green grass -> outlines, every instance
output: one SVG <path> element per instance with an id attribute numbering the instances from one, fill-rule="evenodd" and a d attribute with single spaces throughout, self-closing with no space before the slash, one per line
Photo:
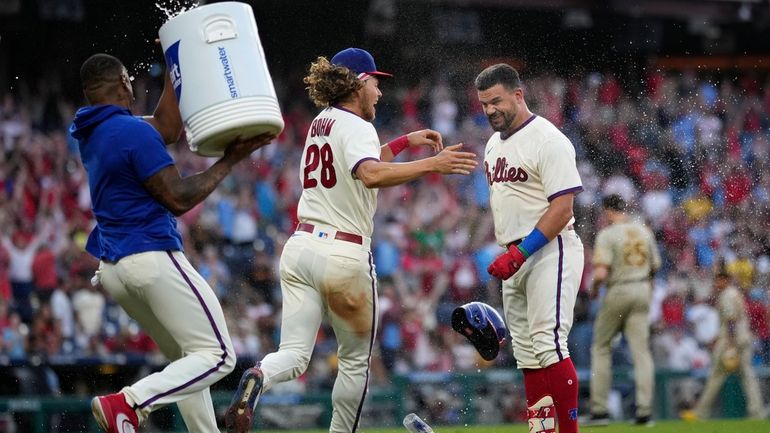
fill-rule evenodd
<path id="1" fill-rule="evenodd" d="M 770 420 L 710 420 L 691 423 L 679 421 L 658 421 L 654 427 L 642 427 L 634 426 L 624 423 L 615 423 L 605 427 L 580 427 L 580 433 L 714 433 L 770 433 Z M 527 425 L 522 424 L 513 425 L 483 426 L 435 426 L 433 430 L 437 433 L 528 433 Z M 361 430 L 362 433 L 407 433 L 406 428 L 369 428 Z M 293 431 L 283 430 L 275 431 L 259 430 L 254 430 L 253 433 L 326 433 L 328 429 Z"/>

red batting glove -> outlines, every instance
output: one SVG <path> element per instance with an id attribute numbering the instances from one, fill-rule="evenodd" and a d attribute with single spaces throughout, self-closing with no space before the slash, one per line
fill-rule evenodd
<path id="1" fill-rule="evenodd" d="M 506 252 L 497 257 L 489 266 L 487 270 L 489 274 L 501 280 L 506 280 L 515 274 L 522 266 L 526 259 L 522 251 L 516 246 L 511 246 L 511 248 Z"/>

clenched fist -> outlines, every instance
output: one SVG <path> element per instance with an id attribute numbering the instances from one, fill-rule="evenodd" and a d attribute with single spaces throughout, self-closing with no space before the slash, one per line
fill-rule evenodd
<path id="1" fill-rule="evenodd" d="M 506 280 L 515 274 L 522 266 L 526 259 L 523 253 L 517 246 L 514 245 L 509 248 L 509 250 L 496 258 L 489 266 L 487 270 L 489 274 L 501 280 Z"/>

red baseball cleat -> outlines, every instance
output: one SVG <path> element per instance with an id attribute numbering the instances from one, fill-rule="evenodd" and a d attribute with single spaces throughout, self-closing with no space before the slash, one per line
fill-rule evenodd
<path id="1" fill-rule="evenodd" d="M 247 433 L 251 427 L 255 407 L 263 389 L 264 375 L 259 367 L 252 367 L 244 372 L 239 383 L 238 388 L 225 415 L 226 432 L 230 433 Z"/>
<path id="2" fill-rule="evenodd" d="M 126 403 L 125 396 L 121 393 L 117 393 L 104 396 L 100 396 L 92 399 L 91 404 L 92 412 L 99 426 L 107 433 L 134 433 L 138 430 L 139 422 L 136 412 Z"/>

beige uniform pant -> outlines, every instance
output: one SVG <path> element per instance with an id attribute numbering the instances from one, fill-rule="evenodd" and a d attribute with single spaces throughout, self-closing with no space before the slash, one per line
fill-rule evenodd
<path id="1" fill-rule="evenodd" d="M 265 376 L 265 389 L 269 389 L 273 383 L 291 380 L 301 375 L 307 368 L 315 343 L 318 330 L 324 316 L 328 317 L 338 343 L 338 372 L 332 392 L 333 411 L 330 432 L 349 433 L 356 431 L 368 385 L 369 365 L 376 329 L 376 277 L 367 237 L 362 245 L 334 239 L 335 230 L 316 226 L 315 233 L 296 232 L 287 242 L 282 252 L 280 264 L 282 303 L 281 339 L 278 352 L 267 355 L 259 364 Z"/>
<path id="2" fill-rule="evenodd" d="M 538 369 L 547 367 L 569 357 L 567 338 L 573 322 L 574 307 L 584 263 L 584 252 L 582 243 L 574 230 L 564 230 L 554 239 L 528 259 L 517 274 L 502 283 L 502 293 L 506 319 L 512 339 L 513 351 L 519 369 Z"/>
<path id="3" fill-rule="evenodd" d="M 704 389 L 694 410 L 695 414 L 702 419 L 708 418 L 715 400 L 719 394 L 726 378 L 730 373 L 724 367 L 721 360 L 728 345 L 720 338 L 715 346 L 712 359 L 712 369 Z M 747 405 L 746 409 L 748 417 L 755 418 L 763 418 L 763 404 L 758 383 L 752 367 L 752 349 L 750 345 L 738 346 L 740 366 L 736 373 L 740 375 Z"/>
<path id="4" fill-rule="evenodd" d="M 106 290 L 157 344 L 164 355 L 172 362 L 159 372 L 154 373 L 123 389 L 129 403 L 140 409 L 145 419 L 151 411 L 171 403 L 176 403 L 189 431 L 195 433 L 219 432 L 208 387 L 233 371 L 236 360 L 222 310 L 217 298 L 207 283 L 190 264 L 183 253 L 178 251 L 154 251 L 127 256 L 115 263 L 101 262 L 97 276 Z"/>
<path id="5" fill-rule="evenodd" d="M 590 389 L 591 398 L 590 411 L 594 414 L 603 414 L 608 412 L 608 396 L 612 377 L 611 358 L 611 342 L 618 332 L 623 332 L 630 349 L 634 368 L 636 417 L 651 416 L 654 384 L 654 368 L 649 343 L 649 306 L 651 295 L 651 284 L 647 282 L 641 283 L 637 282 L 615 285 L 610 287 L 603 299 L 601 307 L 594 324 L 591 352 L 592 359 Z"/>

